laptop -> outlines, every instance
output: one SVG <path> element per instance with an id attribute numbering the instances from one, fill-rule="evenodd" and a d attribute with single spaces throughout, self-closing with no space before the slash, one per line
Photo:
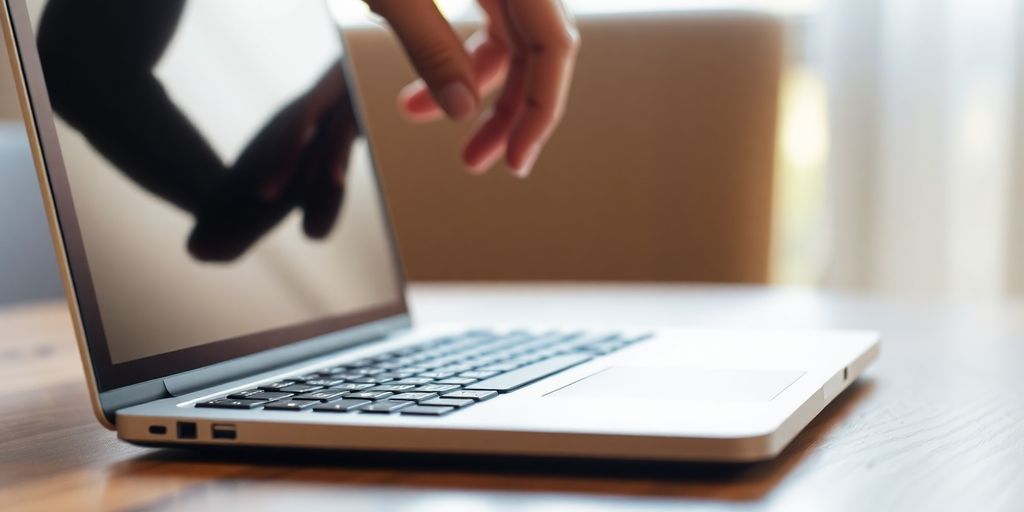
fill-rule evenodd
<path id="1" fill-rule="evenodd" d="M 96 416 L 122 440 L 139 445 L 205 448 L 230 446 L 437 454 L 675 461 L 749 462 L 776 457 L 818 413 L 860 376 L 879 351 L 879 335 L 865 331 L 719 331 L 627 325 L 629 319 L 595 319 L 591 325 L 538 326 L 510 311 L 506 325 L 415 325 L 407 308 L 402 268 L 374 165 L 374 146 L 345 42 L 353 2 L 312 0 L 4 0 L 3 23 Z"/>

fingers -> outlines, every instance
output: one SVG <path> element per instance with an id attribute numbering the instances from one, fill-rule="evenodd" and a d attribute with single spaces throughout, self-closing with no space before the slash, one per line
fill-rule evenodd
<path id="1" fill-rule="evenodd" d="M 467 143 L 463 152 L 463 159 L 469 169 L 476 173 L 483 173 L 493 166 L 506 152 L 507 141 L 514 124 L 519 116 L 524 95 L 527 68 L 525 59 L 516 57 L 512 60 L 504 88 L 493 109 L 475 131 Z"/>
<path id="2" fill-rule="evenodd" d="M 504 156 L 514 175 L 524 177 L 529 175 L 544 145 L 563 116 L 579 44 L 579 37 L 573 22 L 559 0 L 479 0 L 488 16 L 488 29 L 473 36 L 466 45 L 479 97 L 485 95 L 504 81 L 504 88 L 494 108 L 476 128 L 464 148 L 463 159 L 472 172 L 484 172 Z M 400 103 L 407 116 L 418 121 L 433 120 L 442 116 L 441 110 L 428 89 L 429 79 L 408 85 L 400 95 Z"/>
<path id="3" fill-rule="evenodd" d="M 526 75 L 520 115 L 510 133 L 507 143 L 507 163 L 517 176 L 524 177 L 529 174 L 542 148 L 563 115 L 579 44 L 579 36 L 567 14 L 557 0 L 517 0 L 506 3 L 510 28 L 519 36 L 514 39 L 523 44 L 515 50 L 526 54 Z"/>
<path id="4" fill-rule="evenodd" d="M 456 120 L 467 119 L 476 113 L 479 101 L 477 84 L 470 59 L 462 43 L 434 4 L 432 0 L 366 0 L 372 10 L 387 20 L 401 42 L 414 67 L 430 91 L 433 98 L 449 117 Z"/>
<path id="5" fill-rule="evenodd" d="M 468 39 L 465 46 L 469 55 L 477 83 L 478 98 L 487 95 L 499 86 L 504 80 L 509 54 L 509 37 L 504 19 L 504 0 L 478 0 L 487 15 L 487 28 L 476 33 Z M 405 88 L 399 95 L 401 108 L 413 121 L 431 121 L 442 117 L 442 111 L 430 95 L 429 90 L 422 80 L 417 80 Z"/>
<path id="6" fill-rule="evenodd" d="M 506 75 L 509 51 L 506 44 L 485 30 L 476 33 L 467 40 L 466 46 L 470 59 L 478 89 L 477 94 L 482 97 L 494 91 L 503 82 Z M 445 115 L 440 108 L 423 80 L 416 80 L 404 88 L 399 95 L 399 106 L 410 120 L 420 122 L 437 120 Z"/>

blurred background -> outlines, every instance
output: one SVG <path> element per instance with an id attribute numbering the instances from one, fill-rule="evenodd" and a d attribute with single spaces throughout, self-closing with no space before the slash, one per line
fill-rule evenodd
<path id="1" fill-rule="evenodd" d="M 1024 145 L 1017 143 L 1024 133 L 1024 6 L 1014 0 L 769 0 L 697 2 L 689 0 L 566 0 L 579 19 L 584 46 L 567 117 L 531 179 L 521 183 L 499 172 L 477 179 L 458 172 L 457 151 L 466 126 L 411 126 L 398 117 L 393 96 L 412 74 L 387 32 L 370 25 L 351 31 L 351 50 L 367 105 L 368 129 L 375 135 L 383 179 L 410 278 L 422 280 L 630 280 L 784 284 L 954 300 L 994 300 L 1024 295 Z M 57 296 L 61 292 L 9 72 L 4 64 L 0 77 L 0 303 Z M 438 2 L 465 32 L 480 19 L 472 0 L 443 0 Z M 336 1 L 341 16 L 363 17 L 362 3 Z"/>

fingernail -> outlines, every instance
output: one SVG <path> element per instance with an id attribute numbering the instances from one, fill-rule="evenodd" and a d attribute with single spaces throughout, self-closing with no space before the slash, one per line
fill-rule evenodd
<path id="1" fill-rule="evenodd" d="M 527 152 L 520 166 L 512 169 L 514 177 L 525 178 L 529 176 L 540 154 L 541 149 L 541 145 L 533 145 Z"/>
<path id="2" fill-rule="evenodd" d="M 443 110 L 453 119 L 459 121 L 464 120 L 472 116 L 476 109 L 476 99 L 468 87 L 464 84 L 460 82 L 454 82 L 442 88 L 438 93 L 436 99 Z"/>

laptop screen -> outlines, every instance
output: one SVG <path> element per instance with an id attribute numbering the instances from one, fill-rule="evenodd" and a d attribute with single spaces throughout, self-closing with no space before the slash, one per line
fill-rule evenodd
<path id="1" fill-rule="evenodd" d="M 101 391 L 305 339 L 404 311 L 400 269 L 367 143 L 361 132 L 343 65 L 342 39 L 328 2 L 320 0 L 28 0 L 27 5 L 49 98 L 58 150 L 44 148 L 75 285 Z"/>

